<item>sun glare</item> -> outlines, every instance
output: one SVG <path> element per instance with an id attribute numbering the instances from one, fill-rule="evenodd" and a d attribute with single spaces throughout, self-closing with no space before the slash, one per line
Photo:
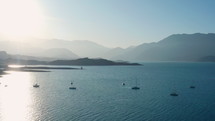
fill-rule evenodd
<path id="1" fill-rule="evenodd" d="M 44 22 L 44 17 L 42 13 L 42 11 L 39 5 L 36 0 L 0 0 L 0 35 L 2 35 L 11 39 L 19 39 L 27 37 L 36 36 L 41 32 Z"/>
<path id="2" fill-rule="evenodd" d="M 11 74 L 5 76 L 1 78 L 0 93 L 0 100 L 1 98 L 0 104 L 1 108 L 0 109 L 1 113 L 0 120 L 9 121 L 26 121 L 31 117 L 28 115 L 30 110 L 28 106 L 32 105 L 31 104 L 30 89 L 29 87 L 31 86 L 31 76 L 29 73 L 17 72 L 7 72 Z"/>

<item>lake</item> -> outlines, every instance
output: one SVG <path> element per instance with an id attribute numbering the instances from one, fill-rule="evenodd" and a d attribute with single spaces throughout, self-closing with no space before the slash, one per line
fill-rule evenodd
<path id="1" fill-rule="evenodd" d="M 169 63 L 143 63 L 145 66 L 84 66 L 82 70 L 51 70 L 51 72 L 21 72 L 9 71 L 7 75 L 3 75 L 0 79 L 0 120 L 3 121 L 65 121 L 213 121 L 215 117 L 215 63 Z M 132 90 L 131 87 L 136 85 L 136 81 L 141 90 Z M 77 89 L 73 90 L 69 89 L 71 81 Z M 174 97 L 169 94 L 173 92 L 178 92 L 179 96 Z M 32 85 L 36 83 L 40 84 L 40 88 L 34 88 Z M 192 85 L 197 88 L 192 89 L 189 87 Z M 126 83 L 123 87 L 122 83 Z"/>

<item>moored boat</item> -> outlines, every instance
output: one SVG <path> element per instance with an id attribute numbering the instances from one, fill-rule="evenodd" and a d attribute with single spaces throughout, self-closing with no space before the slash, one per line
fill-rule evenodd
<path id="1" fill-rule="evenodd" d="M 75 87 L 69 87 L 69 89 L 71 89 L 75 90 L 77 88 Z"/>
<path id="2" fill-rule="evenodd" d="M 33 85 L 33 87 L 38 88 L 40 85 L 36 83 L 36 84 Z"/>

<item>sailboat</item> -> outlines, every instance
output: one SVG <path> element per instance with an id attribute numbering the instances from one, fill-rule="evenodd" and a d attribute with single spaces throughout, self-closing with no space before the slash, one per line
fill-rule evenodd
<path id="1" fill-rule="evenodd" d="M 174 91 L 171 92 L 173 93 L 170 93 L 170 96 L 178 96 L 179 95 L 175 89 Z"/>
<path id="2" fill-rule="evenodd" d="M 175 92 L 173 92 L 169 95 L 172 96 L 177 96 L 179 95 Z"/>
<path id="3" fill-rule="evenodd" d="M 69 89 L 71 89 L 75 90 L 77 88 L 73 86 L 69 87 Z M 73 82 L 69 83 L 72 85 L 73 85 Z"/>
<path id="4" fill-rule="evenodd" d="M 38 88 L 40 85 L 36 83 L 36 84 L 33 85 L 33 87 Z"/>
<path id="5" fill-rule="evenodd" d="M 34 86 L 32 87 L 38 88 L 40 85 L 38 83 L 36 83 L 32 85 Z M 37 80 L 37 79 L 38 78 L 34 79 Z"/>
<path id="6" fill-rule="evenodd" d="M 137 79 L 136 81 L 136 86 L 134 86 L 130 89 L 137 90 L 139 90 L 141 88 L 137 86 Z"/>
<path id="7" fill-rule="evenodd" d="M 195 87 L 193 83 L 190 87 L 192 89 L 196 88 Z M 191 82 L 194 83 L 194 80 Z"/>
<path id="8" fill-rule="evenodd" d="M 77 88 L 75 87 L 69 87 L 69 89 L 71 89 L 75 90 Z"/>
<path id="9" fill-rule="evenodd" d="M 190 88 L 194 89 L 196 87 L 194 86 L 190 86 Z"/>
<path id="10" fill-rule="evenodd" d="M 172 92 L 168 95 L 173 96 L 179 96 L 178 92 L 177 94 L 177 89 L 176 84 L 177 86 L 176 81 L 172 81 L 173 85 Z"/>

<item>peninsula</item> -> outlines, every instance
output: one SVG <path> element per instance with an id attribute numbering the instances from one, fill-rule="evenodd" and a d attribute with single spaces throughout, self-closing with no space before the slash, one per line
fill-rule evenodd
<path id="1" fill-rule="evenodd" d="M 99 58 L 94 59 L 88 58 L 81 58 L 73 60 L 61 60 L 47 61 L 31 60 L 17 59 L 11 58 L 7 58 L 9 59 L 5 59 L 4 62 L 7 65 L 58 65 L 75 66 L 111 66 L 126 65 L 137 66 L 142 64 L 136 63 L 132 63 L 124 61 L 113 61 L 105 59 Z"/>

